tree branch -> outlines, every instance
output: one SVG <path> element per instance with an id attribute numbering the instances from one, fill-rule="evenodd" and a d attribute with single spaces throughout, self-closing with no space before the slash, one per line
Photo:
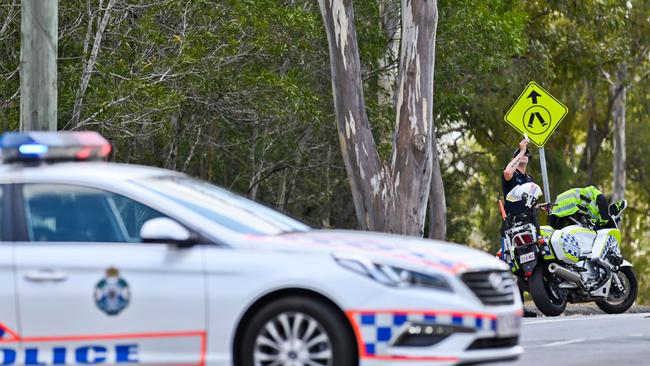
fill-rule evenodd
<path id="1" fill-rule="evenodd" d="M 95 35 L 92 50 L 89 59 L 85 63 L 80 81 L 80 85 L 75 100 L 72 117 L 69 123 L 73 129 L 79 123 L 83 101 L 83 98 L 88 86 L 90 78 L 94 68 L 100 49 L 103 35 L 111 15 L 111 11 L 115 3 L 115 0 L 109 0 L 109 1 Z M 84 46 L 84 51 L 87 51 L 87 45 L 86 43 L 89 39 L 89 35 L 93 19 L 90 17 L 88 27 L 86 40 Z"/>

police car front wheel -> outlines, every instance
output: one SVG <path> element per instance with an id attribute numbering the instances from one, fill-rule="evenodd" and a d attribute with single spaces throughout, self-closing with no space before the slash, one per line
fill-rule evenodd
<path id="1" fill-rule="evenodd" d="M 297 297 L 288 297 L 272 302 L 256 313 L 246 327 L 244 332 L 240 350 L 240 357 L 243 366 L 298 365 L 343 366 L 350 366 L 357 365 L 356 343 L 343 316 L 330 307 L 314 299 Z"/>

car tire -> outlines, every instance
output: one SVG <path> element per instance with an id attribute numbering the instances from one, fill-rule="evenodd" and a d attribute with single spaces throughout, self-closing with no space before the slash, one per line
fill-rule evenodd
<path id="1" fill-rule="evenodd" d="M 625 292 L 626 297 L 621 301 L 610 303 L 609 301 L 612 297 L 611 293 L 612 289 L 610 289 L 610 296 L 605 300 L 596 301 L 596 304 L 600 309 L 609 314 L 619 314 L 625 312 L 633 305 L 636 300 L 638 292 L 638 283 L 632 267 L 621 267 L 618 273 L 626 278 L 621 280 L 623 280 L 624 284 L 628 286 L 629 292 Z"/>
<path id="2" fill-rule="evenodd" d="M 539 265 L 534 269 L 533 273 L 528 282 L 531 296 L 537 308 L 546 316 L 557 316 L 563 313 L 567 304 L 566 298 L 564 298 L 562 294 L 553 294 L 554 290 L 551 288 L 553 285 L 545 274 L 544 266 Z M 557 288 L 555 291 L 559 291 Z"/>
<path id="3" fill-rule="evenodd" d="M 358 366 L 358 357 L 356 343 L 347 319 L 335 309 L 315 299 L 303 297 L 292 296 L 279 299 L 264 306 L 254 314 L 245 327 L 242 334 L 239 358 L 243 366 L 287 365 L 297 361 L 309 359 L 316 364 L 324 366 Z"/>

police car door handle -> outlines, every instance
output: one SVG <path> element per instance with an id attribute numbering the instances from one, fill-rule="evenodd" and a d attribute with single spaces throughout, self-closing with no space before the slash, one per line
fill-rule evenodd
<path id="1" fill-rule="evenodd" d="M 43 270 L 36 270 L 25 273 L 25 278 L 30 281 L 35 282 L 59 282 L 67 280 L 67 274 L 63 272 L 55 270 L 45 269 Z"/>

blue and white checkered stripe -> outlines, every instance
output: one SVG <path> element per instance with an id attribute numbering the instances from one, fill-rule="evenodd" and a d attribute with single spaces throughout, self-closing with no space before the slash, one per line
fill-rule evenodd
<path id="1" fill-rule="evenodd" d="M 620 250 L 618 244 L 618 243 L 615 237 L 611 235 L 608 235 L 603 254 L 604 255 L 601 256 L 606 257 L 611 254 L 618 255 L 620 255 Z"/>
<path id="2" fill-rule="evenodd" d="M 582 255 L 580 246 L 575 236 L 568 233 L 562 233 L 561 238 L 563 242 L 563 248 L 565 252 L 578 258 Z"/>
<path id="3" fill-rule="evenodd" d="M 379 356 L 388 354 L 389 343 L 397 331 L 407 322 L 426 323 L 446 325 L 453 325 L 476 329 L 478 331 L 496 331 L 496 320 L 489 317 L 483 317 L 475 315 L 419 313 L 406 314 L 402 313 L 375 313 L 366 312 L 354 314 L 354 320 L 358 326 L 366 354 L 372 356 Z"/>

